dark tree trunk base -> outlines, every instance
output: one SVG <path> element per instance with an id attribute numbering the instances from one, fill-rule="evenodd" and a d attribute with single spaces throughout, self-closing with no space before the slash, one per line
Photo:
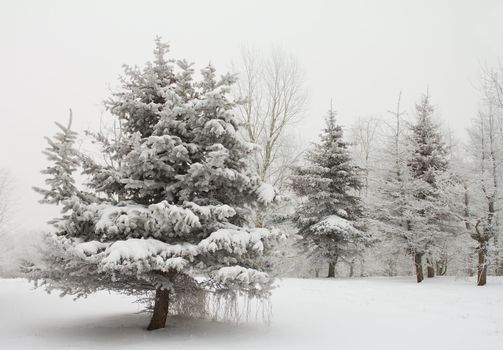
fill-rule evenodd
<path id="1" fill-rule="evenodd" d="M 427 278 L 431 278 L 435 277 L 435 275 L 434 268 L 430 266 L 428 266 L 427 269 Z"/>
<path id="2" fill-rule="evenodd" d="M 427 276 L 428 278 L 432 278 L 435 277 L 435 272 L 432 261 L 430 259 L 426 259 L 427 267 Z"/>
<path id="3" fill-rule="evenodd" d="M 169 305 L 169 290 L 161 288 L 156 289 L 154 308 L 152 317 L 149 325 L 147 329 L 148 331 L 164 328 L 167 320 Z"/>
<path id="4" fill-rule="evenodd" d="M 416 272 L 416 276 L 417 282 L 418 283 L 422 282 L 424 278 L 422 264 L 422 254 L 414 253 L 413 255 L 415 268 Z"/>
<path id="5" fill-rule="evenodd" d="M 331 262 L 330 261 L 329 266 L 327 278 L 334 278 L 335 276 L 335 263 Z"/>
<path id="6" fill-rule="evenodd" d="M 446 275 L 448 263 L 446 258 L 442 258 L 442 259 L 436 262 L 436 274 L 440 276 L 444 276 Z"/>
<path id="7" fill-rule="evenodd" d="M 477 286 L 484 286 L 487 282 L 487 267 L 486 258 L 487 248 L 486 246 L 481 244 L 480 248 L 479 246 L 478 257 Z"/>

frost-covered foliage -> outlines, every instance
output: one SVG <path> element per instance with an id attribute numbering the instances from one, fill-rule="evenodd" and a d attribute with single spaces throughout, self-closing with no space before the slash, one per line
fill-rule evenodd
<path id="1" fill-rule="evenodd" d="M 312 253 L 323 257 L 331 266 L 335 264 L 339 258 L 349 258 L 357 254 L 360 249 L 371 242 L 371 237 L 358 226 L 358 221 L 362 216 L 362 208 L 356 191 L 362 187 L 358 177 L 358 168 L 352 164 L 347 143 L 343 141 L 343 135 L 342 128 L 336 124 L 334 111 L 330 111 L 326 121 L 326 126 L 321 136 L 321 141 L 308 154 L 306 158 L 307 164 L 294 169 L 294 173 L 291 178 L 292 188 L 301 199 L 295 214 L 294 221 L 307 246 L 313 247 Z"/>
<path id="2" fill-rule="evenodd" d="M 450 234 L 446 228 L 450 212 L 444 196 L 449 187 L 449 183 L 444 181 L 443 186 L 439 186 L 445 175 L 448 168 L 447 152 L 446 147 L 441 135 L 439 126 L 434 124 L 432 120 L 434 108 L 427 93 L 416 106 L 416 122 L 411 128 L 411 144 L 412 154 L 406 162 L 412 178 L 414 187 L 410 192 L 413 196 L 417 205 L 415 219 L 409 220 L 409 227 L 414 231 L 415 222 L 421 221 L 422 231 L 414 236 L 423 241 L 415 245 L 414 252 L 420 254 L 427 254 L 428 277 L 433 277 L 435 261 L 442 259 L 442 250 L 448 243 Z"/>
<path id="3" fill-rule="evenodd" d="M 74 177 L 74 173 L 79 167 L 80 163 L 80 155 L 75 146 L 78 135 L 75 131 L 71 130 L 72 120 L 72 111 L 70 110 L 69 122 L 66 127 L 56 121 L 55 125 L 60 129 L 52 138 L 45 137 L 49 145 L 43 152 L 51 163 L 47 168 L 40 172 L 46 176 L 45 182 L 48 188 L 44 188 L 34 187 L 34 190 L 42 195 L 41 203 L 48 204 L 63 205 L 62 212 L 64 213 L 68 212 L 75 201 L 71 200 L 74 197 L 79 197 L 83 199 L 83 195 L 76 186 Z"/>
<path id="4" fill-rule="evenodd" d="M 419 179 L 429 184 L 434 188 L 437 187 L 436 175 L 446 171 L 448 166 L 446 147 L 441 135 L 439 126 L 434 124 L 432 120 L 432 116 L 434 108 L 430 101 L 429 95 L 424 95 L 419 104 L 416 105 L 416 113 L 417 121 L 411 128 L 412 155 L 407 161 L 408 166 L 414 179 Z M 424 196 L 428 193 L 419 193 L 418 196 Z"/>
<path id="5" fill-rule="evenodd" d="M 213 66 L 209 65 L 201 71 L 202 80 L 195 80 L 193 65 L 183 60 L 176 61 L 165 58 L 169 47 L 158 39 L 155 48 L 155 60 L 142 68 L 126 67 L 121 89 L 107 101 L 107 107 L 119 126 L 119 134 L 88 133 L 101 149 L 105 163 L 76 151 L 74 145 L 76 134 L 69 127 L 58 125 L 62 131 L 49 141 L 50 147 L 47 153 L 52 164 L 44 173 L 48 175 L 48 189 L 38 189 L 44 196 L 44 202 L 63 205 L 64 217 L 56 222 L 57 234 L 49 236 L 46 254 L 46 265 L 33 268 L 33 276 L 49 286 L 74 294 L 83 295 L 101 289 L 112 289 L 134 294 L 159 289 L 169 291 L 172 304 L 187 294 L 198 293 L 202 290 L 238 292 L 246 292 L 259 297 L 267 296 L 273 279 L 267 273 L 266 253 L 276 239 L 277 233 L 266 229 L 246 228 L 250 213 L 257 205 L 265 205 L 275 200 L 276 192 L 272 187 L 262 182 L 248 164 L 252 148 L 240 140 L 237 132 L 239 127 L 234 111 L 236 105 L 228 95 L 235 78 L 228 74 L 217 79 Z M 80 166 L 87 177 L 86 186 L 77 186 L 71 174 Z"/>
<path id="6" fill-rule="evenodd" d="M 470 162 L 466 164 L 469 171 L 462 177 L 464 181 L 465 215 L 467 222 L 466 227 L 472 239 L 477 243 L 476 252 L 478 263 L 478 284 L 483 286 L 486 282 L 486 274 L 493 272 L 497 275 L 503 275 L 503 264 L 501 240 L 501 191 L 500 187 L 502 172 L 502 161 L 503 157 L 501 146 L 503 136 L 501 132 L 502 118 L 501 110 L 496 107 L 493 100 L 489 95 L 480 110 L 478 116 L 473 120 L 469 133 L 470 139 L 468 155 Z M 485 94 L 491 93 L 486 91 Z"/>
<path id="7" fill-rule="evenodd" d="M 433 107 L 428 96 L 423 96 L 421 102 L 416 105 L 416 121 L 410 128 L 408 137 L 404 137 L 403 130 L 399 130 L 400 122 L 397 118 L 393 139 L 385 151 L 392 155 L 383 166 L 388 168 L 383 174 L 383 181 L 380 187 L 380 195 L 377 207 L 376 217 L 386 234 L 382 239 L 386 239 L 393 244 L 383 246 L 390 250 L 390 255 L 399 250 L 405 251 L 414 257 L 416 272 L 418 281 L 422 280 L 422 258 L 425 254 L 427 258 L 428 274 L 432 277 L 434 265 L 442 259 L 445 259 L 447 241 L 450 237 L 448 220 L 452 217 L 449 196 L 446 195 L 450 185 L 447 174 L 447 152 L 438 127 L 432 120 Z"/>

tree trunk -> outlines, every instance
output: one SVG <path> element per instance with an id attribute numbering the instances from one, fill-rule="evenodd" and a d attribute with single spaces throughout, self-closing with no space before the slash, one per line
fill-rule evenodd
<path id="1" fill-rule="evenodd" d="M 500 253 L 501 250 L 499 246 L 499 232 L 496 232 L 494 236 L 494 247 L 496 248 L 494 252 L 495 252 L 495 260 L 494 258 L 495 264 L 495 275 L 498 276 L 503 276 L 503 262 L 501 258 Z"/>
<path id="2" fill-rule="evenodd" d="M 448 263 L 448 260 L 445 258 L 441 258 L 440 260 L 436 262 L 436 271 L 437 275 L 442 276 L 446 275 Z"/>
<path id="3" fill-rule="evenodd" d="M 433 264 L 431 260 L 432 259 L 427 258 L 426 260 L 427 268 L 427 277 L 429 278 L 433 278 L 435 276 L 435 272 Z"/>
<path id="4" fill-rule="evenodd" d="M 467 268 L 467 272 L 468 276 L 473 277 L 475 274 L 475 268 L 474 270 L 475 263 L 474 265 L 475 257 L 475 251 L 474 253 L 473 251 L 469 253 L 469 264 Z"/>
<path id="5" fill-rule="evenodd" d="M 354 275 L 354 262 L 355 264 L 354 260 L 352 260 L 349 265 L 349 277 L 353 277 Z"/>
<path id="6" fill-rule="evenodd" d="M 418 283 L 422 282 L 424 278 L 423 274 L 422 261 L 422 254 L 416 253 L 413 254 L 415 268 L 416 272 L 417 283 Z"/>
<path id="7" fill-rule="evenodd" d="M 336 277 L 335 276 L 335 263 L 333 262 L 329 262 L 329 266 L 328 273 L 327 277 L 330 278 Z"/>
<path id="8" fill-rule="evenodd" d="M 487 276 L 487 245 L 484 241 L 479 244 L 478 253 L 477 284 L 478 286 L 482 286 L 486 284 Z"/>
<path id="9" fill-rule="evenodd" d="M 361 257 L 360 262 L 360 277 L 365 277 L 366 273 L 365 272 L 365 261 L 364 257 Z"/>
<path id="10" fill-rule="evenodd" d="M 256 228 L 260 228 L 264 227 L 264 212 L 263 208 L 258 207 L 255 211 L 255 226 Z"/>
<path id="11" fill-rule="evenodd" d="M 503 262 L 501 258 L 498 263 L 497 261 L 496 271 L 495 269 L 495 274 L 498 276 L 503 276 Z"/>
<path id="12" fill-rule="evenodd" d="M 153 314 L 149 325 L 147 329 L 150 331 L 166 327 L 165 326 L 168 314 L 169 304 L 169 290 L 160 287 L 156 289 L 154 308 Z"/>

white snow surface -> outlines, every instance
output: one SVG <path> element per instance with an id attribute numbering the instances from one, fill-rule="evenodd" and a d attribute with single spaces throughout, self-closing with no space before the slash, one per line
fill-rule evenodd
<path id="1" fill-rule="evenodd" d="M 319 222 L 313 226 L 313 230 L 318 233 L 323 234 L 329 233 L 335 231 L 340 233 L 344 233 L 348 234 L 358 232 L 351 222 L 339 216 L 335 215 L 330 215 Z"/>
<path id="2" fill-rule="evenodd" d="M 102 271 L 121 271 L 127 273 L 139 274 L 143 272 L 154 270 L 166 271 L 173 269 L 180 271 L 186 268 L 189 262 L 193 262 L 196 255 L 208 253 L 213 254 L 220 250 L 224 250 L 232 254 L 241 255 L 251 252 L 262 254 L 264 249 L 262 240 L 277 234 L 277 231 L 260 228 L 256 228 L 247 230 L 241 229 L 226 228 L 215 231 L 196 245 L 187 243 L 175 244 L 169 244 L 152 238 L 144 239 L 130 238 L 126 240 L 105 243 L 94 241 L 74 243 L 73 250 L 77 256 L 99 264 Z M 236 269 L 245 269 L 236 274 L 234 269 L 223 275 L 223 270 L 215 275 L 221 281 L 227 281 L 234 275 L 240 275 L 236 282 L 246 284 L 267 280 L 267 274 L 258 271 L 235 266 Z M 223 206 L 221 208 L 224 212 L 228 209 Z"/>
<path id="3" fill-rule="evenodd" d="M 412 349 L 501 350 L 503 343 L 503 278 L 490 278 L 487 287 L 476 287 L 474 278 L 458 279 L 450 277 L 435 277 L 417 285 L 412 277 L 402 278 L 331 279 L 304 280 L 298 279 L 284 279 L 273 293 L 273 317 L 271 326 L 249 324 L 237 326 L 206 321 L 171 318 L 166 329 L 150 332 L 145 330 L 150 316 L 138 313 L 139 307 L 131 297 L 103 292 L 75 301 L 70 297 L 61 298 L 56 295 L 48 295 L 41 290 L 33 290 L 30 284 L 23 280 L 0 280 L 0 343 L 2 349 L 184 349 L 338 349 L 345 350 L 380 349 L 395 350 Z"/>
<path id="4" fill-rule="evenodd" d="M 264 247 L 261 240 L 275 234 L 275 232 L 271 232 L 267 229 L 255 228 L 248 231 L 241 229 L 220 229 L 212 233 L 206 238 L 200 241 L 198 246 L 202 252 L 214 252 L 221 249 L 234 254 L 245 254 L 250 249 L 261 254 Z"/>
<path id="5" fill-rule="evenodd" d="M 226 267 L 223 267 L 216 271 L 213 276 L 214 280 L 225 283 L 232 282 L 236 282 L 242 285 L 253 285 L 257 283 L 267 283 L 270 278 L 268 274 L 260 271 L 239 266 L 230 266 Z"/>
<path id="6" fill-rule="evenodd" d="M 267 183 L 263 183 L 257 188 L 256 192 L 258 197 L 258 200 L 262 203 L 266 205 L 272 203 L 274 200 L 276 196 L 276 192 L 275 188 L 271 185 Z"/>
<path id="7" fill-rule="evenodd" d="M 111 243 L 105 243 L 97 241 L 93 240 L 95 241 L 84 242 L 76 244 L 74 248 L 78 255 L 84 258 L 89 256 L 94 255 L 107 248 L 110 244 Z"/>
<path id="8" fill-rule="evenodd" d="M 102 261 L 105 263 L 111 263 L 118 264 L 123 260 L 143 260 L 149 257 L 156 257 L 158 256 L 164 259 L 169 258 L 174 256 L 187 258 L 191 260 L 198 252 L 196 246 L 188 243 L 171 245 L 155 239 L 132 239 L 117 241 L 111 244 L 105 251 L 106 256 Z"/>
<path id="9" fill-rule="evenodd" d="M 196 246 L 189 244 L 180 244 L 172 245 L 153 239 L 127 239 L 129 240 L 117 241 L 107 247 L 104 253 L 105 257 L 101 260 L 102 268 L 112 270 L 120 269 L 125 266 L 131 265 L 139 271 L 147 271 L 155 269 L 159 269 L 163 271 L 167 271 L 171 269 L 175 269 L 179 271 L 183 270 L 187 263 L 187 259 L 192 260 L 197 253 Z"/>

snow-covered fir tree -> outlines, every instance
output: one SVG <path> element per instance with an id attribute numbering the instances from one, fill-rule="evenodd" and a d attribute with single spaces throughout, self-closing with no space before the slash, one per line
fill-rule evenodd
<path id="1" fill-rule="evenodd" d="M 416 104 L 416 123 L 411 126 L 411 144 L 412 154 L 407 160 L 407 165 L 410 170 L 413 181 L 418 185 L 411 193 L 420 201 L 425 201 L 424 205 L 430 207 L 431 211 L 426 208 L 418 210 L 418 216 L 428 216 L 426 219 L 428 226 L 436 226 L 432 231 L 431 242 L 437 249 L 436 254 L 425 247 L 424 253 L 428 255 L 426 258 L 427 272 L 427 277 L 433 277 L 435 269 L 435 261 L 439 259 L 441 254 L 439 250 L 443 244 L 447 234 L 442 228 L 442 222 L 446 217 L 446 213 L 439 210 L 435 210 L 436 204 L 442 205 L 439 197 L 442 193 L 438 186 L 438 177 L 441 177 L 446 172 L 448 167 L 447 152 L 445 144 L 442 139 L 439 126 L 434 124 L 432 117 L 434 111 L 434 107 L 431 103 L 429 93 L 422 96 L 420 103 Z M 423 250 L 419 249 L 417 253 L 422 254 Z"/>
<path id="2" fill-rule="evenodd" d="M 45 183 L 49 188 L 44 188 L 34 187 L 34 190 L 43 196 L 40 202 L 46 204 L 63 204 L 62 212 L 65 213 L 71 209 L 70 203 L 67 199 L 71 196 L 82 196 L 75 184 L 74 173 L 78 170 L 80 163 L 80 154 L 75 148 L 75 143 L 77 140 L 78 135 L 75 131 L 71 130 L 72 120 L 72 112 L 70 109 L 69 121 L 67 127 L 57 122 L 55 124 L 60 130 L 51 138 L 45 137 L 49 146 L 42 152 L 52 164 L 40 172 L 47 176 Z"/>
<path id="3" fill-rule="evenodd" d="M 411 255 L 413 259 L 417 282 L 423 281 L 423 257 L 427 254 L 428 272 L 432 277 L 433 259 L 440 259 L 442 245 L 448 235 L 444 225 L 450 214 L 450 209 L 437 185 L 439 179 L 447 169 L 446 149 L 437 126 L 431 120 L 433 108 L 426 94 L 416 106 L 416 122 L 411 126 L 408 137 L 405 136 L 399 109 L 395 114 L 396 120 L 393 132 L 393 141 L 388 144 L 387 152 L 393 156 L 388 161 L 389 169 L 384 172 L 384 180 L 380 190 L 381 194 L 381 204 L 377 214 L 390 241 L 394 242 L 395 246 Z"/>
<path id="4" fill-rule="evenodd" d="M 64 216 L 55 222 L 56 232 L 48 236 L 44 264 L 30 268 L 33 278 L 47 287 L 80 296 L 99 290 L 113 290 L 142 297 L 155 293 L 150 330 L 164 327 L 168 313 L 186 312 L 200 316 L 209 313 L 207 299 L 220 296 L 232 302 L 240 294 L 261 298 L 269 296 L 272 277 L 267 273 L 268 265 L 266 253 L 278 236 L 276 231 L 248 226 L 250 212 L 258 205 L 266 205 L 275 199 L 275 191 L 271 186 L 262 182 L 250 166 L 250 155 L 254 147 L 241 141 L 237 132 L 239 125 L 234 113 L 236 105 L 228 96 L 235 79 L 231 74 L 216 78 L 215 69 L 210 65 L 201 71 L 201 81 L 196 80 L 192 64 L 167 59 L 168 46 L 157 38 L 154 52 L 155 60 L 142 68 L 126 67 L 121 89 L 107 101 L 108 109 L 117 122 L 118 132 L 111 136 L 104 133 L 89 133 L 102 153 L 104 162 L 77 152 L 74 145 L 76 134 L 68 127 L 59 126 L 62 131 L 49 141 L 50 148 L 47 154 L 52 164 L 44 173 L 48 175 L 48 189 L 37 189 L 45 196 L 43 201 L 63 205 Z M 79 166 L 88 179 L 84 186 L 77 185 L 72 175 Z"/>
<path id="5" fill-rule="evenodd" d="M 362 216 L 362 208 L 357 192 L 362 186 L 358 175 L 358 168 L 352 164 L 347 143 L 343 139 L 343 132 L 341 126 L 337 125 L 334 111 L 330 110 L 326 120 L 326 126 L 321 135 L 321 140 L 306 156 L 307 165 L 294 168 L 291 183 L 292 189 L 300 198 L 300 202 L 294 216 L 294 221 L 306 245 L 311 253 L 323 258 L 329 265 L 328 277 L 335 277 L 335 265 L 340 258 L 349 259 L 359 252 L 363 246 L 371 242 L 370 236 L 358 226 L 358 221 Z"/>
<path id="6" fill-rule="evenodd" d="M 420 103 L 416 104 L 416 123 L 411 126 L 412 156 L 407 160 L 407 164 L 411 171 L 413 178 L 421 180 L 429 184 L 434 188 L 437 187 L 436 177 L 441 173 L 446 171 L 448 166 L 447 151 L 445 144 L 442 139 L 439 126 L 433 123 L 432 117 L 435 107 L 431 104 L 430 97 L 427 93 L 421 99 Z M 419 196 L 427 196 L 427 193 L 418 193 Z"/>

